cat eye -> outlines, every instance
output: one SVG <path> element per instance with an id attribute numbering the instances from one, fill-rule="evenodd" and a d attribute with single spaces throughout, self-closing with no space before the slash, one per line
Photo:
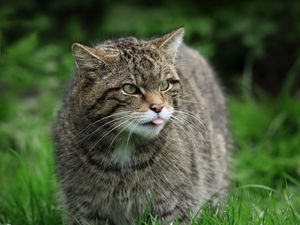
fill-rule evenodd
<path id="1" fill-rule="evenodd" d="M 125 93 L 130 94 L 135 94 L 139 93 L 139 90 L 135 85 L 131 84 L 124 84 L 122 88 Z"/>
<path id="2" fill-rule="evenodd" d="M 159 87 L 160 91 L 164 91 L 168 90 L 170 86 L 170 82 L 166 80 L 162 82 L 161 82 Z"/>

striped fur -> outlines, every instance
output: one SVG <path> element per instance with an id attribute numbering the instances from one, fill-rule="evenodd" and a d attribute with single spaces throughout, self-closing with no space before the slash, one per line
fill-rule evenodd
<path id="1" fill-rule="evenodd" d="M 150 214 L 157 217 L 164 224 L 168 224 L 178 217 L 180 221 L 188 222 L 189 214 L 198 212 L 202 205 L 216 198 L 225 199 L 228 183 L 228 164 L 231 139 L 228 129 L 227 112 L 224 97 L 210 67 L 202 56 L 194 50 L 181 43 L 183 32 L 182 27 L 161 37 L 145 41 L 130 37 L 105 42 L 93 48 L 77 44 L 72 47 L 77 67 L 77 72 L 72 86 L 61 110 L 54 131 L 56 149 L 57 169 L 65 206 L 70 216 L 68 222 L 74 224 L 76 216 L 82 223 L 127 225 L 136 223 L 142 217 Z M 145 128 L 139 121 L 154 113 L 148 108 L 157 101 L 163 104 L 163 113 L 171 116 L 159 129 L 155 126 Z M 140 94 L 128 95 L 122 89 L 122 84 L 132 82 L 140 88 Z M 169 80 L 171 89 L 161 93 L 158 88 L 162 80 Z"/>

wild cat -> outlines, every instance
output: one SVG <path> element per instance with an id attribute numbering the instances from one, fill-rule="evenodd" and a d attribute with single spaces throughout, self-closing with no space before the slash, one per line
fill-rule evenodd
<path id="1" fill-rule="evenodd" d="M 54 132 L 56 148 L 58 175 L 69 217 L 69 224 L 75 224 L 75 217 L 83 224 L 104 224 L 127 225 L 136 224 L 146 211 L 164 224 L 169 224 L 177 218 L 180 223 L 189 221 L 190 213 L 197 212 L 202 205 L 216 197 L 225 198 L 228 185 L 230 134 L 228 128 L 227 111 L 224 97 L 211 68 L 203 57 L 196 51 L 182 43 L 184 28 L 178 28 L 160 37 L 145 40 L 129 37 L 106 41 L 94 47 L 89 47 L 76 43 L 72 47 L 77 69 L 75 77 L 58 117 Z"/>

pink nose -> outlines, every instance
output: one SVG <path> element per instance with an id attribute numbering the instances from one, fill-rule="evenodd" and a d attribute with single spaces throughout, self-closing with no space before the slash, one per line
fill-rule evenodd
<path id="1" fill-rule="evenodd" d="M 150 109 L 157 113 L 161 112 L 164 106 L 164 104 L 160 103 L 162 104 L 152 104 L 150 107 Z"/>

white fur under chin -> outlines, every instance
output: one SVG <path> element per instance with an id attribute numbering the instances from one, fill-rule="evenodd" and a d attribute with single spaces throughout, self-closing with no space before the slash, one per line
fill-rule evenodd
<path id="1" fill-rule="evenodd" d="M 140 136 L 145 138 L 148 139 L 153 139 L 158 136 L 161 130 L 164 126 L 165 122 L 164 124 L 152 126 L 153 125 L 139 125 L 135 127 L 133 133 Z"/>
<path id="2" fill-rule="evenodd" d="M 158 114 L 150 110 L 149 110 L 143 114 L 141 119 L 139 114 L 136 120 L 124 125 L 122 129 L 125 127 L 127 131 L 125 135 L 121 135 L 116 141 L 116 145 L 114 151 L 112 159 L 116 162 L 123 166 L 127 165 L 131 162 L 131 158 L 132 154 L 135 150 L 134 144 L 130 140 L 131 135 L 137 135 L 149 140 L 156 138 L 167 122 L 171 117 L 173 113 L 174 109 L 164 109 Z M 151 121 L 158 117 L 164 120 L 164 123 L 158 125 L 154 124 L 151 124 Z"/>
<path id="3" fill-rule="evenodd" d="M 151 110 L 146 111 L 143 116 L 142 118 L 137 119 L 136 123 L 129 125 L 128 130 L 134 134 L 138 135 L 147 139 L 153 139 L 157 137 L 167 122 L 171 117 L 173 113 L 173 109 L 167 109 L 163 108 L 161 112 L 157 114 Z M 150 122 L 158 116 L 165 121 L 164 122 L 164 123 L 158 125 L 154 124 L 150 124 L 152 123 Z"/>

